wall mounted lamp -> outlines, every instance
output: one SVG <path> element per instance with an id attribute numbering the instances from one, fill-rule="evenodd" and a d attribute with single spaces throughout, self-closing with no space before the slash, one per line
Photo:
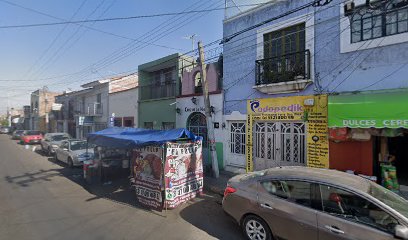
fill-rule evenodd
<path id="1" fill-rule="evenodd" d="M 196 97 L 192 97 L 191 99 L 192 103 L 196 105 L 197 103 L 197 98 Z"/>
<path id="2" fill-rule="evenodd" d="M 214 114 L 215 112 L 215 107 L 214 106 L 210 106 L 210 112 Z"/>

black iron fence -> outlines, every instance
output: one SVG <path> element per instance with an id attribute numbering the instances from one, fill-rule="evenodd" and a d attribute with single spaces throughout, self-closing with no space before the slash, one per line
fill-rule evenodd
<path id="1" fill-rule="evenodd" d="M 287 82 L 291 81 L 300 80 L 310 79 L 310 53 L 309 49 L 304 51 L 296 52 L 265 59 L 256 60 L 256 85 L 269 84 L 274 83 Z"/>

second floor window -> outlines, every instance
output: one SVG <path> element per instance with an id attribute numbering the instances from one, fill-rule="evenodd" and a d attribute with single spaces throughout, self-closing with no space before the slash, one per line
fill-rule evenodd
<path id="1" fill-rule="evenodd" d="M 285 55 L 289 53 L 299 52 L 305 50 L 305 22 L 300 24 L 296 25 L 276 31 L 271 32 L 264 35 L 264 58 L 270 58 Z"/>
<path id="2" fill-rule="evenodd" d="M 390 1 L 385 1 L 378 3 L 374 10 L 370 10 L 365 6 L 357 9 L 355 14 L 351 18 L 351 42 L 354 43 L 376 38 L 388 36 L 406 32 L 408 32 L 408 4 L 400 4 L 398 0 L 394 0 Z"/>

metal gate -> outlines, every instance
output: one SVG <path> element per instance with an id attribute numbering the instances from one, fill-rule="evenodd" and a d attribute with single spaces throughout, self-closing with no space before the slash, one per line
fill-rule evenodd
<path id="1" fill-rule="evenodd" d="M 255 170 L 260 170 L 262 169 L 280 166 L 306 166 L 306 128 L 305 123 L 301 122 L 256 122 L 254 126 L 254 148 Z"/>

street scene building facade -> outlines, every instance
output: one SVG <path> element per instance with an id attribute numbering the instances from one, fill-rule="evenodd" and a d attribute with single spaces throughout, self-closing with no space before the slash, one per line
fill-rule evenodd
<path id="1" fill-rule="evenodd" d="M 327 99 L 325 95 L 315 96 L 316 81 L 315 76 L 315 13 L 304 10 L 257 27 L 259 23 L 267 20 L 272 16 L 277 16 L 307 2 L 306 0 L 295 2 L 274 2 L 239 14 L 224 20 L 224 39 L 229 39 L 224 44 L 224 96 L 225 100 L 224 116 L 229 134 L 226 134 L 226 143 L 230 143 L 226 155 L 226 163 L 228 167 L 242 169 L 249 171 L 264 169 L 270 167 L 299 165 L 304 166 L 329 167 L 328 159 L 327 113 Z M 254 28 L 232 38 L 228 38 L 239 32 L 250 27 Z M 319 120 L 320 124 L 312 123 Z"/>
<path id="2" fill-rule="evenodd" d="M 193 60 L 187 56 L 182 56 L 179 54 L 173 54 L 148 63 L 143 64 L 138 67 L 139 81 L 139 106 L 138 110 L 139 116 L 139 127 L 149 129 L 171 129 L 175 128 L 176 122 L 176 96 L 180 94 L 182 72 L 186 69 L 193 67 Z"/>
<path id="3" fill-rule="evenodd" d="M 400 183 L 408 184 L 408 177 L 405 170 L 407 166 L 407 152 L 406 148 L 407 140 L 407 104 L 406 97 L 408 85 L 408 70 L 406 63 L 408 40 L 408 13 L 405 1 L 381 1 L 374 5 L 367 5 L 362 1 L 355 1 L 354 8 L 344 7 L 343 1 L 332 1 L 340 7 L 327 8 L 326 12 L 317 14 L 315 31 L 316 41 L 316 71 L 319 75 L 319 79 L 322 90 L 329 93 L 328 103 L 330 138 L 330 167 L 341 170 L 350 170 L 366 175 L 378 177 L 377 181 L 381 182 L 382 165 L 392 159 Z M 330 21 L 334 16 L 337 21 Z M 351 153 L 346 155 L 340 152 L 346 152 Z"/>
<path id="4" fill-rule="evenodd" d="M 20 108 L 7 108 L 7 113 L 0 116 L 0 150 L 7 153 L 0 172 L 6 176 L 0 180 L 0 189 L 6 189 L 4 219 L 7 239 L 25 239 L 23 235 L 43 236 L 42 230 L 47 229 L 45 239 L 57 236 L 62 239 L 84 238 L 87 228 L 95 239 L 159 238 L 165 236 L 169 239 L 241 239 L 244 232 L 246 239 L 404 239 L 408 240 L 408 100 L 408 0 L 225 0 L 223 7 L 195 10 L 193 5 L 182 12 L 111 18 L 101 16 L 116 2 L 112 2 L 98 19 L 92 16 L 105 1 L 85 20 L 76 20 L 76 13 L 69 22 L 0 26 L 3 32 L 13 28 L 38 28 L 66 24 L 130 41 L 126 47 L 79 72 L 55 77 L 75 82 L 77 88 L 56 89 L 50 84 L 30 93 L 30 103 Z M 170 17 L 164 24 L 176 24 L 168 32 L 173 34 L 192 19 L 179 21 L 186 14 L 196 19 L 218 9 L 224 11 L 221 39 L 197 44 L 198 33 L 178 38 L 191 41 L 193 50 L 178 54 L 184 47 L 158 42 L 165 34 L 160 25 L 143 36 L 156 40 L 140 40 L 81 24 L 123 21 L 143 21 L 158 17 Z M 144 48 L 159 47 L 162 51 L 146 55 L 123 64 L 121 60 Z M 15 82 L 31 81 L 29 71 Z M 121 68 L 132 65 L 131 70 L 118 72 L 116 64 Z M 232 218 L 241 230 L 230 228 Z M 196 1 L 203 6 L 212 1 Z M 53 77 L 36 79 L 52 81 Z M 143 236 L 134 233 L 136 228 Z M 71 236 L 72 229 L 79 231 Z M 10 82 L 4 77 L 0 82 Z M 77 11 L 86 5 L 84 1 Z"/>
<path id="5" fill-rule="evenodd" d="M 196 65 L 190 69 L 183 71 L 181 93 L 176 99 L 176 128 L 186 128 L 193 133 L 203 137 L 203 160 L 206 167 L 211 166 L 211 160 L 209 155 L 208 142 L 208 124 L 212 124 L 214 128 L 217 156 L 219 166 L 220 170 L 224 168 L 223 153 L 224 146 L 223 141 L 223 116 L 222 112 L 223 106 L 222 79 L 220 71 L 220 62 L 206 64 L 206 78 L 208 83 L 210 104 L 211 103 L 210 109 L 212 113 L 212 116 L 209 123 L 205 114 L 205 109 L 203 93 L 203 83 L 200 72 L 201 68 Z"/>
<path id="6" fill-rule="evenodd" d="M 52 92 L 45 88 L 37 90 L 31 93 L 31 103 L 30 107 L 31 111 L 30 118 L 30 129 L 37 130 L 45 132 L 49 132 L 51 129 L 49 118 L 52 109 L 52 105 L 55 101 L 55 97 L 60 93 Z"/>

